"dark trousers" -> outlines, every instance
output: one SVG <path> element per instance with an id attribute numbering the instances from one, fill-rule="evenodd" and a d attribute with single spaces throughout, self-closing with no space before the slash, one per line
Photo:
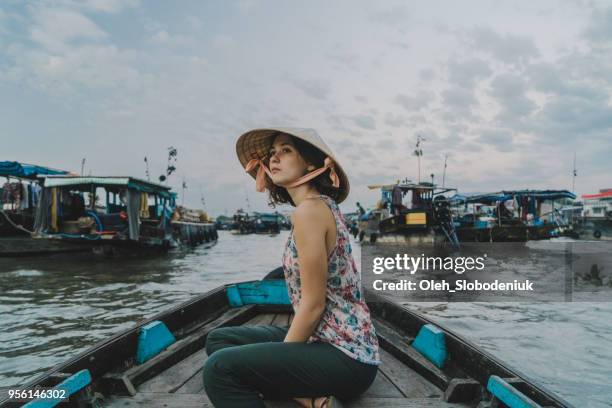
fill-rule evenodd
<path id="1" fill-rule="evenodd" d="M 208 357 L 203 370 L 205 390 L 214 406 L 220 408 L 265 407 L 261 394 L 268 399 L 290 399 L 296 397 L 312 397 L 333 395 L 343 399 L 352 399 L 365 391 L 375 379 L 378 366 L 359 362 L 328 343 L 287 343 L 283 342 L 289 327 L 267 326 L 236 326 L 215 329 L 208 334 L 206 342 Z"/>

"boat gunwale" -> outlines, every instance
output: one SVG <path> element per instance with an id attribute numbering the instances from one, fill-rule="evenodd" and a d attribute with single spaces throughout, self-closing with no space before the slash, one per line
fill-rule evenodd
<path id="1" fill-rule="evenodd" d="M 203 321 L 208 316 L 215 315 L 221 310 L 228 311 L 229 305 L 225 292 L 226 285 L 222 285 L 204 293 L 140 321 L 130 328 L 117 333 L 110 337 L 97 342 L 82 352 L 54 366 L 25 384 L 19 385 L 19 389 L 33 389 L 39 386 L 44 386 L 52 380 L 55 375 L 66 372 L 76 372 L 84 368 L 90 368 L 92 363 L 90 360 L 95 354 L 112 352 L 112 349 L 131 342 L 136 343 L 140 328 L 156 320 L 164 322 L 173 333 L 193 323 L 197 319 L 192 319 L 182 326 L 178 326 L 170 319 L 176 315 L 184 315 L 187 308 L 197 310 L 201 303 L 206 301 L 223 303 L 227 308 L 213 310 L 206 314 L 201 316 L 199 320 Z M 120 357 L 106 364 L 111 367 L 102 373 L 92 372 L 92 383 L 110 371 L 119 363 L 127 360 Z M 0 395 L 0 407 L 11 406 L 15 403 L 5 395 Z"/>
<path id="2" fill-rule="evenodd" d="M 572 405 L 520 371 L 503 362 L 488 352 L 479 348 L 468 340 L 440 324 L 422 315 L 415 312 L 383 295 L 364 288 L 364 297 L 369 305 L 373 316 L 389 323 L 398 333 L 412 337 L 422 325 L 431 323 L 444 331 L 454 364 L 460 368 L 486 388 L 486 381 L 492 374 L 507 378 L 515 377 L 523 381 L 526 387 L 540 399 L 560 407 L 573 407 Z M 31 389 L 43 385 L 52 380 L 54 375 L 65 372 L 74 372 L 91 366 L 90 359 L 94 354 L 111 351 L 110 348 L 120 346 L 131 341 L 136 342 L 141 327 L 156 320 L 164 322 L 173 333 L 190 326 L 195 321 L 203 321 L 221 310 L 225 312 L 231 308 L 225 294 L 227 287 L 234 283 L 229 283 L 217 287 L 139 322 L 132 327 L 100 341 L 63 363 L 58 364 L 19 388 Z M 229 308 L 217 309 L 181 325 L 171 318 L 185 314 L 185 309 L 195 309 L 191 312 L 197 311 L 201 303 L 206 301 L 222 303 Z M 256 305 L 255 313 L 275 312 L 285 313 L 293 311 L 290 305 Z M 99 373 L 95 371 L 91 373 L 95 381 L 111 371 L 118 363 L 128 361 L 123 356 L 127 351 L 107 365 L 111 368 Z M 455 353 L 457 349 L 470 352 L 478 364 L 470 363 L 464 353 Z M 12 406 L 12 401 L 1 395 L 0 406 Z M 473 366 L 486 370 L 486 379 L 482 374 L 474 373 Z M 398 318 L 406 318 L 410 321 L 404 327 L 397 323 Z M 266 276 L 263 280 L 276 279 L 271 275 L 274 271 Z M 252 280 L 247 282 L 257 282 L 260 280 Z M 382 307 L 376 307 L 376 305 L 381 303 Z M 384 309 L 384 315 L 379 312 Z"/>
<path id="3" fill-rule="evenodd" d="M 423 325 L 432 324 L 444 331 L 451 358 L 454 363 L 474 379 L 486 387 L 486 382 L 491 375 L 496 375 L 506 378 L 516 378 L 523 381 L 526 386 L 540 398 L 550 400 L 546 403 L 553 403 L 560 407 L 572 408 L 574 406 L 540 383 L 507 363 L 502 361 L 490 353 L 453 331 L 438 322 L 434 321 L 423 315 L 410 310 L 407 306 L 395 302 L 388 297 L 365 288 L 365 297 L 368 305 L 379 303 L 390 306 L 398 312 Z M 475 365 L 467 362 L 465 356 L 461 353 L 452 353 L 453 349 L 467 349 L 473 354 L 479 357 L 482 362 L 493 367 L 487 369 L 486 378 L 482 374 L 474 373 L 468 368 Z M 372 315 L 389 323 L 402 334 L 413 337 L 419 330 L 413 330 L 414 334 L 392 321 L 386 316 L 382 316 L 376 313 L 376 308 L 371 307 Z M 493 369 L 501 370 L 496 373 Z"/>

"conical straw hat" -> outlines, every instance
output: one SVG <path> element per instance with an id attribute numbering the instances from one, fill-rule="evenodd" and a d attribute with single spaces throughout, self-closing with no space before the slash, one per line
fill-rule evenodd
<path id="1" fill-rule="evenodd" d="M 314 129 L 304 128 L 279 127 L 277 128 L 266 128 L 250 130 L 239 137 L 236 144 L 236 151 L 241 165 L 245 168 L 248 162 L 252 159 L 257 159 L 261 160 L 266 159 L 274 137 L 281 133 L 285 133 L 300 139 L 312 145 L 317 148 L 332 159 L 335 164 L 335 170 L 340 180 L 339 193 L 337 203 L 344 201 L 348 195 L 350 188 L 348 178 L 332 151 Z M 256 177 L 257 170 L 253 169 L 249 173 L 252 177 Z"/>

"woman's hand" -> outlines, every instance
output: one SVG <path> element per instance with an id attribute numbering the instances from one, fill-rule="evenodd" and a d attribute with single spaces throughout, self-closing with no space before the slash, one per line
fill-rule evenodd
<path id="1" fill-rule="evenodd" d="M 326 241 L 327 227 L 325 205 L 318 200 L 305 200 L 296 208 L 292 219 L 294 240 L 297 248 L 301 286 L 301 299 L 290 328 L 285 338 L 284 342 L 306 342 L 316 328 L 325 308 L 328 272 Z"/>

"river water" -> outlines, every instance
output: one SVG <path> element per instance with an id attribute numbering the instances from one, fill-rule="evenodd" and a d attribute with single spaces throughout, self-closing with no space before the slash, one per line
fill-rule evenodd
<path id="1" fill-rule="evenodd" d="M 20 384 L 116 332 L 130 327 L 137 322 L 182 301 L 223 284 L 260 278 L 279 264 L 288 232 L 274 236 L 234 235 L 221 231 L 218 243 L 214 246 L 165 256 L 97 260 L 81 255 L 67 255 L 42 258 L 0 259 L 0 387 L 10 387 Z M 516 303 L 482 303 L 410 303 L 409 307 L 413 308 L 469 339 L 579 407 L 612 407 L 612 303 L 601 302 L 549 303 L 526 302 Z M 355 255 L 359 260 L 360 246 L 353 244 Z"/>

